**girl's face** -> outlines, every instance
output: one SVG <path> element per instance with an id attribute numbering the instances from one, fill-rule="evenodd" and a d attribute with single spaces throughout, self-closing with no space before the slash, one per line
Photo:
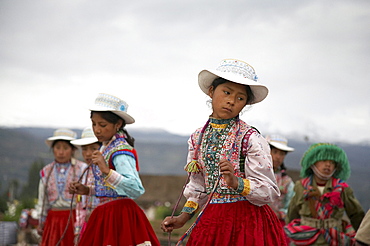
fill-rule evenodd
<path id="1" fill-rule="evenodd" d="M 61 163 L 65 163 L 70 162 L 74 152 L 74 150 L 71 146 L 70 144 L 69 144 L 65 141 L 58 141 L 54 144 L 53 148 L 53 152 L 54 156 L 56 162 Z"/>
<path id="2" fill-rule="evenodd" d="M 103 118 L 101 116 L 99 113 L 94 112 L 91 118 L 93 130 L 95 135 L 97 138 L 99 142 L 106 142 L 110 140 L 116 134 L 117 130 L 121 127 L 122 123 L 122 121 L 118 121 L 120 122 L 114 124 L 107 121 Z"/>
<path id="3" fill-rule="evenodd" d="M 277 171 L 284 161 L 285 157 L 287 153 L 286 151 L 283 151 L 279 149 L 275 148 L 271 148 L 271 154 L 273 162 L 273 165 L 274 171 Z"/>
<path id="4" fill-rule="evenodd" d="M 81 146 L 82 151 L 82 155 L 84 159 L 87 164 L 92 164 L 92 155 L 94 151 L 99 150 L 100 146 L 98 143 L 92 143 L 92 144 Z"/>
<path id="5" fill-rule="evenodd" d="M 247 96 L 246 87 L 247 86 L 231 82 L 227 82 L 217 86 L 215 90 L 211 85 L 208 95 L 212 98 L 212 106 L 213 110 L 212 117 L 219 119 L 228 119 L 236 117 L 244 107 L 247 101 Z"/>
<path id="6" fill-rule="evenodd" d="M 330 160 L 325 160 L 323 161 L 319 161 L 314 164 L 319 171 L 323 174 L 325 175 L 329 175 L 333 173 L 333 172 L 336 167 L 336 165 L 334 161 Z"/>

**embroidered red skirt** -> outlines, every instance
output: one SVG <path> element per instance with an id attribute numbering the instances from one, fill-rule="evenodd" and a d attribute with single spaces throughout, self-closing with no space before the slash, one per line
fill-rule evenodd
<path id="1" fill-rule="evenodd" d="M 43 232 L 41 245 L 44 246 L 57 245 L 63 234 L 66 228 L 69 216 L 70 216 L 70 210 L 49 210 L 44 226 L 44 230 Z M 73 231 L 74 225 L 75 212 L 74 209 L 69 222 L 68 228 L 59 245 L 62 246 L 69 246 L 74 245 L 74 229 Z"/>
<path id="2" fill-rule="evenodd" d="M 189 246 L 219 245 L 248 246 L 257 246 L 286 245 L 285 235 L 277 217 L 270 207 L 266 205 L 260 207 L 252 204 L 248 200 L 231 203 L 209 204 L 206 208 L 200 220 L 193 230 L 186 245 Z"/>
<path id="3" fill-rule="evenodd" d="M 82 235 L 79 246 L 103 245 L 120 246 L 132 245 L 133 246 L 139 245 L 146 246 L 152 245 L 159 246 L 160 244 L 149 221 L 143 211 L 132 199 L 125 198 L 108 202 L 101 205 L 94 209 L 87 223 L 86 229 Z"/>

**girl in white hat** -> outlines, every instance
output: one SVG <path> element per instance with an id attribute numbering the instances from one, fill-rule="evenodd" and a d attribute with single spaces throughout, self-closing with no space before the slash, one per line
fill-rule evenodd
<path id="1" fill-rule="evenodd" d="M 54 135 L 46 140 L 46 144 L 52 149 L 54 156 L 54 161 L 43 168 L 40 173 L 41 179 L 39 185 L 39 192 L 37 208 L 40 218 L 39 234 L 43 236 L 41 244 L 46 246 L 55 245 L 67 246 L 73 245 L 74 239 L 74 234 L 73 223 L 69 219 L 72 196 L 69 192 L 68 186 L 72 183 L 78 181 L 84 170 L 88 166 L 84 163 L 73 158 L 76 148 L 70 141 L 76 139 L 76 133 L 68 129 L 57 129 L 54 133 Z M 73 210 L 73 218 L 75 215 L 75 209 L 76 203 L 74 200 L 72 204 Z M 63 233 L 68 223 L 68 228 L 65 234 Z"/>
<path id="2" fill-rule="evenodd" d="M 88 187 L 94 187 L 94 177 L 92 167 L 92 158 L 93 152 L 100 149 L 101 144 L 95 136 L 91 127 L 86 127 L 82 132 L 80 139 L 72 140 L 70 143 L 81 148 L 82 155 L 85 161 L 90 167 L 86 170 L 85 179 L 81 182 Z M 99 199 L 94 196 L 86 196 L 78 195 L 76 198 L 77 203 L 76 208 L 75 238 L 76 244 L 79 240 L 85 229 L 88 219 L 93 210 L 99 203 Z M 75 184 L 74 183 L 70 185 L 72 195 Z"/>
<path id="3" fill-rule="evenodd" d="M 91 109 L 91 118 L 93 131 L 98 141 L 103 144 L 99 151 L 94 151 L 92 157 L 92 166 L 94 177 L 94 187 L 90 187 L 77 183 L 70 190 L 78 194 L 87 195 L 94 195 L 99 198 L 100 202 L 98 206 L 94 209 L 89 219 L 85 230 L 78 245 L 141 245 L 145 246 L 154 245 L 160 245 L 158 240 L 150 224 L 143 211 L 133 200 L 142 195 L 145 191 L 139 176 L 138 156 L 134 147 L 134 139 L 130 136 L 125 128 L 126 124 L 130 124 L 134 123 L 134 118 L 127 113 L 128 104 L 115 96 L 101 93 L 95 100 L 95 104 Z"/>
<path id="4" fill-rule="evenodd" d="M 259 132 L 239 118 L 239 114 L 244 107 L 261 101 L 268 95 L 268 88 L 257 82 L 257 77 L 252 67 L 247 63 L 237 60 L 228 59 L 222 61 L 219 67 L 215 70 L 204 70 L 199 73 L 198 80 L 200 88 L 212 99 L 212 113 L 205 125 L 194 132 L 188 142 L 189 146 L 188 163 L 185 168 L 189 175 L 189 182 L 183 192 L 187 200 L 180 215 L 173 217 L 167 217 L 162 223 L 162 229 L 167 232 L 182 227 L 196 212 L 201 211 L 195 223 L 181 239 L 190 234 L 187 245 L 286 245 L 284 234 L 277 217 L 268 204 L 275 200 L 280 194 L 274 175 L 269 145 Z"/>
<path id="5" fill-rule="evenodd" d="M 288 146 L 288 140 L 284 137 L 280 135 L 276 134 L 272 134 L 265 137 L 270 146 L 274 172 L 277 184 L 280 190 L 281 195 L 273 202 L 269 204 L 279 219 L 282 227 L 285 226 L 285 220 L 289 205 L 291 200 L 294 195 L 294 183 L 292 179 L 286 172 L 286 168 L 284 162 L 286 156 L 289 152 L 293 152 L 295 148 Z M 291 243 L 290 242 L 289 238 L 286 235 L 287 244 Z"/>

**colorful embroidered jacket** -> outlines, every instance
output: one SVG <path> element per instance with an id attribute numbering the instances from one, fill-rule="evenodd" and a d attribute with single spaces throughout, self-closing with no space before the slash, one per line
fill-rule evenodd
<path id="1" fill-rule="evenodd" d="M 326 184 L 322 194 L 319 190 L 313 176 L 311 176 L 295 182 L 295 194 L 290 203 L 287 215 L 286 222 L 290 224 L 284 227 L 286 232 L 296 245 L 307 245 L 315 243 L 315 245 L 349 245 L 354 243 L 354 229 L 358 228 L 364 216 L 364 212 L 358 200 L 354 197 L 352 189 L 343 181 L 332 177 Z M 346 212 L 351 224 L 346 223 L 342 224 L 344 212 Z M 323 221 L 322 225 L 313 227 L 312 220 L 317 221 Z"/>
<path id="2" fill-rule="evenodd" d="M 188 163 L 184 169 L 190 173 L 190 179 L 184 191 L 184 196 L 188 199 L 182 211 L 191 214 L 204 205 L 219 176 L 218 161 L 222 159 L 228 159 L 234 166 L 235 175 L 238 177 L 239 187 L 235 190 L 228 186 L 222 176 L 210 203 L 223 203 L 247 200 L 255 205 L 260 206 L 270 203 L 280 195 L 275 179 L 269 145 L 259 132 L 238 118 L 223 120 L 218 120 L 210 117 L 209 123 L 202 128 L 197 129 L 191 136 L 188 142 L 189 146 L 188 157 L 187 159 Z"/>
<path id="3" fill-rule="evenodd" d="M 94 189 L 90 189 L 91 195 L 95 195 L 100 198 L 101 203 L 109 200 L 113 200 L 120 197 L 128 197 L 134 199 L 142 195 L 145 191 L 138 174 L 138 161 L 136 151 L 126 141 L 123 131 L 119 131 L 108 144 L 108 146 L 103 145 L 101 150 L 107 164 L 111 170 L 107 176 L 102 173 L 97 165 L 93 165 L 93 172 L 95 179 L 95 185 Z"/>
<path id="4" fill-rule="evenodd" d="M 70 210 L 70 205 L 72 197 L 72 193 L 71 195 L 68 188 L 70 183 L 78 181 L 78 180 L 87 166 L 86 164 L 76 159 L 72 159 L 72 163 L 64 163 L 62 164 L 54 162 L 47 165 L 39 172 L 41 177 L 39 185 L 39 191 L 37 209 L 38 214 L 41 224 L 45 219 L 48 211 L 53 208 Z M 73 203 L 73 207 L 75 207 L 76 203 L 74 199 Z M 80 226 L 76 224 L 75 226 Z"/>

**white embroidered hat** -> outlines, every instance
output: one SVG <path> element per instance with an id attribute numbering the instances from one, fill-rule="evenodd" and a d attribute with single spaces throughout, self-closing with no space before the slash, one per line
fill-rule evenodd
<path id="1" fill-rule="evenodd" d="M 234 59 L 224 59 L 216 69 L 203 70 L 199 73 L 198 78 L 198 83 L 201 89 L 204 93 L 208 95 L 209 89 L 211 85 L 216 78 L 221 77 L 229 81 L 245 85 L 249 85 L 255 97 L 254 101 L 250 104 L 254 104 L 260 102 L 265 99 L 268 93 L 268 88 L 264 85 L 258 82 L 257 81 L 257 76 L 253 67 L 246 62 Z"/>
<path id="2" fill-rule="evenodd" d="M 73 131 L 69 129 L 65 128 L 61 128 L 54 131 L 53 136 L 46 139 L 45 142 L 47 145 L 47 146 L 51 147 L 54 141 L 59 140 L 64 140 L 68 141 L 75 140 L 77 136 L 76 132 Z"/>
<path id="3" fill-rule="evenodd" d="M 279 135 L 273 134 L 275 135 L 270 135 L 266 136 L 266 139 L 268 143 L 276 148 L 284 151 L 288 151 L 289 152 L 294 151 L 294 148 L 288 146 L 288 140 L 284 137 Z"/>
<path id="4" fill-rule="evenodd" d="M 87 145 L 95 143 L 99 142 L 98 141 L 98 140 L 94 134 L 94 133 L 91 127 L 87 127 L 82 131 L 81 138 L 79 139 L 73 140 L 72 139 L 71 144 L 79 146 Z"/>
<path id="5" fill-rule="evenodd" d="M 109 111 L 117 115 L 122 118 L 125 122 L 127 124 L 131 124 L 135 122 L 134 118 L 127 113 L 128 105 L 126 102 L 119 98 L 112 95 L 103 93 L 99 93 L 95 101 L 95 105 L 90 108 L 91 111 Z"/>

